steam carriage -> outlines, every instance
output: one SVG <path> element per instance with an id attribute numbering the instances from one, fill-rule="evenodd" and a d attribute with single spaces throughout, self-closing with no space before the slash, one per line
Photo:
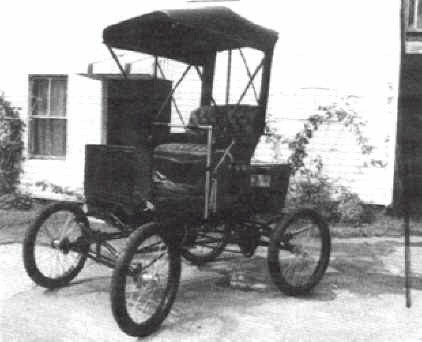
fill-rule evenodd
<path id="1" fill-rule="evenodd" d="M 133 128 L 137 135 L 131 145 L 87 145 L 85 164 L 85 203 L 63 202 L 51 205 L 42 211 L 28 230 L 23 245 L 24 267 L 34 282 L 46 288 L 55 288 L 66 285 L 80 272 L 88 258 L 113 268 L 111 287 L 111 305 L 114 318 L 121 329 L 131 336 L 145 336 L 156 330 L 167 316 L 176 297 L 181 271 L 181 256 L 196 265 L 217 259 L 229 244 L 239 246 L 238 252 L 250 257 L 260 245 L 268 248 L 268 270 L 279 290 L 291 295 L 303 294 L 311 290 L 321 279 L 329 263 L 330 241 L 328 226 L 317 212 L 310 209 L 299 209 L 289 212 L 283 210 L 290 170 L 287 164 L 252 164 L 251 160 L 260 138 L 264 133 L 273 50 L 278 33 L 254 24 L 226 8 L 216 7 L 202 9 L 158 11 L 127 20 L 105 28 L 103 39 L 124 77 L 129 78 L 113 49 L 123 49 L 151 55 L 155 58 L 152 86 L 159 87 L 159 79 L 165 77 L 160 61 L 164 59 L 175 60 L 185 65 L 185 70 L 161 103 L 140 115 L 133 116 Z M 236 102 L 217 103 L 213 95 L 216 55 L 224 51 L 228 54 L 226 87 L 230 90 L 231 54 L 238 53 L 244 65 L 248 79 Z M 188 124 L 173 125 L 168 114 L 175 92 L 188 73 L 194 71 L 201 82 L 200 106 L 190 114 Z M 261 56 L 255 70 L 250 70 L 244 49 L 254 50 Z M 114 229 L 103 230 L 95 227 L 91 219 L 99 219 Z M 112 242 L 127 237 L 126 246 L 120 252 Z M 255 104 L 242 103 L 249 90 L 254 94 Z M 259 77 L 260 89 L 254 86 Z"/>

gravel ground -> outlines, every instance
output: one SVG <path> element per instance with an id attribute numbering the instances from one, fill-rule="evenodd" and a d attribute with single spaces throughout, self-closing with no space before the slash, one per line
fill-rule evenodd
<path id="1" fill-rule="evenodd" d="M 144 341 L 340 341 L 422 341 L 422 254 L 422 239 L 414 237 L 412 241 L 413 276 L 412 281 L 412 308 L 406 309 L 404 300 L 403 257 L 402 240 L 397 238 L 343 239 L 334 240 L 330 267 L 321 283 L 310 296 L 299 298 L 286 297 L 272 286 L 267 274 L 265 260 L 265 251 L 261 250 L 251 259 L 226 255 L 216 262 L 199 268 L 183 263 L 182 285 L 172 311 L 160 330 Z M 47 291 L 33 285 L 22 268 L 20 244 L 0 245 L 0 290 L 1 330 L 3 341 L 137 341 L 121 333 L 111 317 L 109 299 L 110 270 L 91 262 L 69 286 L 56 291 Z M 244 277 L 240 286 L 230 281 L 236 276 Z"/>

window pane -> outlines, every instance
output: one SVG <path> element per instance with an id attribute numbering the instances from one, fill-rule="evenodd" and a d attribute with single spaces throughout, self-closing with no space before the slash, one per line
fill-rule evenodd
<path id="1" fill-rule="evenodd" d="M 54 156 L 65 156 L 66 152 L 66 120 L 62 119 L 47 119 L 43 118 L 41 119 L 33 118 L 30 122 L 30 152 L 35 155 Z"/>
<path id="2" fill-rule="evenodd" d="M 66 112 L 66 79 L 51 79 L 51 94 L 50 111 L 50 115 L 55 116 L 65 116 Z"/>
<path id="3" fill-rule="evenodd" d="M 416 0 L 408 0 L 408 26 L 411 28 L 413 26 L 414 16 L 414 1 Z"/>
<path id="4" fill-rule="evenodd" d="M 417 2 L 417 6 L 416 23 L 416 28 L 418 29 L 422 28 L 422 1 L 418 0 Z"/>
<path id="5" fill-rule="evenodd" d="M 48 79 L 37 79 L 32 80 L 31 108 L 31 115 L 47 115 L 48 105 L 47 106 L 48 100 Z"/>

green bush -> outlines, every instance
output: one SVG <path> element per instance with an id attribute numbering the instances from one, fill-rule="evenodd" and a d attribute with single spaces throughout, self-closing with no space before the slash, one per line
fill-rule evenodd
<path id="1" fill-rule="evenodd" d="M 9 102 L 5 100 L 4 95 L 0 94 L 0 207 L 5 208 L 13 207 L 24 208 L 30 207 L 30 198 L 26 195 L 20 193 L 18 189 L 20 175 L 22 171 L 23 151 L 24 145 L 22 136 L 24 127 L 24 124 L 19 115 L 19 109 L 12 106 Z"/>
<path id="2" fill-rule="evenodd" d="M 23 141 L 22 136 L 24 125 L 22 120 L 20 119 L 18 109 L 14 107 L 0 95 L 0 194 L 9 193 L 15 191 L 19 182 L 19 176 L 21 172 L 21 167 L 23 148 Z"/>
<path id="3" fill-rule="evenodd" d="M 349 224 L 357 226 L 372 222 L 374 215 L 370 209 L 364 204 L 357 194 L 342 186 L 337 185 L 333 181 L 323 174 L 323 164 L 320 157 L 310 160 L 307 149 L 317 130 L 323 125 L 329 125 L 333 123 L 340 123 L 355 135 L 356 142 L 360 147 L 361 153 L 369 158 L 369 162 L 365 162 L 364 166 L 370 165 L 383 168 L 387 165 L 385 161 L 372 159 L 370 156 L 375 147 L 369 144 L 369 139 L 363 134 L 366 123 L 353 108 L 351 100 L 354 96 L 346 96 L 337 102 L 319 108 L 319 113 L 310 116 L 305 122 L 302 130 L 296 133 L 293 138 L 287 138 L 277 132 L 276 127 L 269 116 L 266 129 L 267 136 L 266 141 L 271 144 L 275 153 L 275 160 L 279 162 L 286 159 L 281 153 L 281 145 L 286 144 L 291 152 L 286 161 L 292 166 L 292 172 L 286 206 L 291 207 L 312 207 L 319 211 L 328 221 Z"/>
<path id="4" fill-rule="evenodd" d="M 321 213 L 324 217 L 330 221 L 336 220 L 335 202 L 331 199 L 333 188 L 333 186 L 329 179 L 322 174 L 322 163 L 320 159 L 315 159 L 310 164 L 299 169 L 290 177 L 289 190 L 287 197 L 287 202 L 286 206 L 289 208 L 308 207 L 312 207 Z"/>
<path id="5" fill-rule="evenodd" d="M 358 226 L 371 223 L 375 220 L 375 214 L 373 210 L 368 206 L 364 204 L 357 194 L 345 191 L 341 195 L 337 204 L 338 222 Z"/>
<path id="6" fill-rule="evenodd" d="M 320 158 L 316 158 L 299 169 L 291 178 L 286 203 L 287 208 L 309 207 L 317 210 L 329 223 L 342 223 L 357 226 L 373 222 L 375 216 L 371 209 L 362 202 L 358 195 L 344 187 L 336 185 L 333 181 L 323 174 L 323 165 Z"/>

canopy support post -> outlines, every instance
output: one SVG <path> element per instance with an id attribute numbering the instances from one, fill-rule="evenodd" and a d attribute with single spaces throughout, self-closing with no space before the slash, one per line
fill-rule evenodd
<path id="1" fill-rule="evenodd" d="M 228 50 L 228 54 L 227 69 L 227 73 L 226 90 L 226 104 L 229 104 L 230 96 L 231 77 L 232 56 L 232 55 L 232 49 Z"/>
<path id="2" fill-rule="evenodd" d="M 156 55 L 154 55 L 154 64 L 153 75 L 154 79 L 157 79 L 157 75 L 158 65 L 159 67 L 158 62 L 158 56 Z M 163 77 L 165 78 L 164 75 Z"/>
<path id="3" fill-rule="evenodd" d="M 127 74 L 121 64 L 117 56 L 113 50 L 111 46 L 107 45 L 106 45 L 108 49 L 112 56 L 112 57 L 116 63 L 120 71 L 126 80 L 127 78 L 128 80 Z"/>
<path id="4" fill-rule="evenodd" d="M 201 106 L 211 105 L 210 104 L 212 100 L 213 84 L 214 73 L 215 69 L 215 65 L 216 53 L 214 52 L 207 57 L 206 61 L 203 66 L 203 71 L 201 79 L 202 80 L 201 95 Z"/>
<path id="5" fill-rule="evenodd" d="M 203 82 L 204 77 L 200 70 L 198 66 L 195 66 L 195 69 L 201 81 Z M 212 93 L 209 100 L 209 104 L 206 105 L 211 105 L 211 102 L 217 109 L 217 104 L 215 100 L 212 95 Z M 218 109 L 217 110 L 218 112 Z"/>
<path id="6" fill-rule="evenodd" d="M 265 114 L 267 110 L 268 99 L 269 95 L 270 77 L 270 73 L 273 57 L 273 48 L 265 51 L 264 64 L 261 83 L 261 87 L 260 98 L 259 104 L 261 108 L 262 114 L 259 119 L 261 121 L 259 124 L 259 130 L 263 133 L 265 128 L 266 122 Z"/>

